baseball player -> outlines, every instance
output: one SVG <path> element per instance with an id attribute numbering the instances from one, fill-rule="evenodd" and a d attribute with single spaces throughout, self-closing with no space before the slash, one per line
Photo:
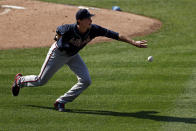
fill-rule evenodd
<path id="1" fill-rule="evenodd" d="M 11 89 L 13 96 L 18 96 L 20 88 L 27 87 L 32 87 L 41 86 L 47 83 L 48 81 L 62 66 L 67 65 L 74 72 L 77 77 L 78 81 L 70 90 L 63 95 L 58 98 L 54 104 L 55 109 L 64 113 L 65 109 L 64 105 L 69 102 L 71 102 L 78 96 L 91 84 L 91 79 L 87 67 L 80 56 L 78 52 L 89 42 L 96 37 L 103 36 L 117 40 L 125 42 L 140 48 L 147 48 L 147 41 L 144 40 L 140 41 L 135 41 L 131 39 L 116 32 L 107 29 L 95 24 L 92 24 L 92 20 L 91 17 L 95 15 L 89 13 L 88 9 L 79 9 L 76 14 L 76 24 L 67 24 L 57 27 L 55 39 L 56 40 L 49 50 L 44 63 L 43 64 L 39 75 L 33 75 L 23 76 L 19 72 L 15 77 L 15 79 Z"/>

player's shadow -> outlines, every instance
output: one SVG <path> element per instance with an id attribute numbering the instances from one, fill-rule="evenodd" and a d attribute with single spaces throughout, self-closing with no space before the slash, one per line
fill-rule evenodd
<path id="1" fill-rule="evenodd" d="M 69 113 L 73 113 L 86 114 L 99 115 L 108 116 L 125 117 L 133 117 L 141 119 L 146 119 L 158 121 L 169 122 L 180 122 L 192 124 L 196 124 L 196 118 L 187 118 L 179 117 L 167 116 L 155 115 L 160 112 L 154 111 L 147 111 L 131 112 L 120 112 L 110 111 L 94 110 L 77 109 L 66 109 L 66 112 Z M 38 108 L 54 110 L 54 108 L 52 107 L 41 106 L 29 105 L 25 105 L 28 106 Z"/>

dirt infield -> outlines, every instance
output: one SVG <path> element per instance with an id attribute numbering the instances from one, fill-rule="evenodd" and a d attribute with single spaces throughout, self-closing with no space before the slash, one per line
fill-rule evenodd
<path id="1" fill-rule="evenodd" d="M 53 39 L 57 26 L 65 24 L 75 23 L 75 14 L 79 8 L 75 6 L 71 6 L 60 4 L 56 4 L 44 2 L 35 1 L 31 0 L 4 0 L 0 2 L 0 6 L 7 5 L 11 5 L 24 7 L 26 9 L 10 9 L 10 11 L 6 13 L 4 11 L 9 7 L 0 7 L 0 49 L 21 48 L 41 47 L 45 46 L 49 46 L 53 43 Z M 92 19 L 94 23 L 113 30 L 128 36 L 136 36 L 145 35 L 153 32 L 161 28 L 161 22 L 157 20 L 146 17 L 124 12 L 121 12 L 104 9 L 100 9 L 90 8 L 90 12 L 96 15 Z M 94 43 L 102 41 L 107 41 L 111 39 L 99 37 L 92 41 L 91 43 Z"/>

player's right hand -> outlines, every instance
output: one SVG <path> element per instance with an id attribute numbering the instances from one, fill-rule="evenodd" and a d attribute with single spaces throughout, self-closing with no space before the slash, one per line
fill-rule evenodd
<path id="1" fill-rule="evenodd" d="M 145 40 L 141 40 L 143 41 L 135 41 L 134 44 L 136 47 L 141 48 L 147 48 L 147 41 Z"/>

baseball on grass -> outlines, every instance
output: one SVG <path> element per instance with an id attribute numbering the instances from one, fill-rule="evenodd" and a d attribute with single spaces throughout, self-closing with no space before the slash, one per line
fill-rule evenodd
<path id="1" fill-rule="evenodd" d="M 153 60 L 153 56 L 149 56 L 148 59 L 149 62 L 152 62 Z"/>

